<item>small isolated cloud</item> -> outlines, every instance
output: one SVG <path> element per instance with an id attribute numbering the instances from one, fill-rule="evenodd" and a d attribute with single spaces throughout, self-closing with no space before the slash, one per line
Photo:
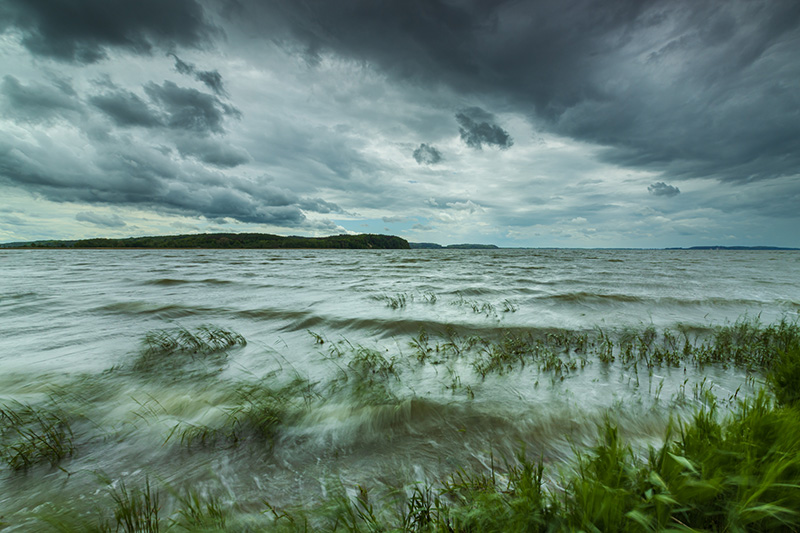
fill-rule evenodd
<path id="1" fill-rule="evenodd" d="M 97 226 L 111 228 L 117 228 L 127 226 L 126 222 L 116 214 L 106 215 L 90 212 L 80 212 L 76 214 L 75 219 L 82 222 L 86 222 Z"/>
<path id="2" fill-rule="evenodd" d="M 422 143 L 418 148 L 414 150 L 413 155 L 418 164 L 425 164 L 430 165 L 438 163 L 442 160 L 442 155 L 440 151 L 433 146 L 428 144 Z"/>
<path id="3" fill-rule="evenodd" d="M 422 231 L 432 231 L 434 228 L 430 225 L 426 225 L 417 223 L 413 225 L 411 229 L 413 230 Z"/>
<path id="4" fill-rule="evenodd" d="M 680 189 L 677 187 L 669 185 L 663 182 L 657 182 L 648 186 L 648 190 L 652 195 L 656 196 L 669 197 L 673 197 L 680 194 Z"/>
<path id="5" fill-rule="evenodd" d="M 400 223 L 405 222 L 408 220 L 406 217 L 400 216 L 385 216 L 381 218 L 383 222 L 388 224 L 391 223 Z"/>
<path id="6" fill-rule="evenodd" d="M 513 140 L 507 132 L 495 123 L 495 117 L 481 108 L 473 107 L 456 114 L 456 119 L 459 125 L 460 138 L 469 146 L 476 149 L 482 149 L 483 145 L 495 146 L 501 149 L 509 149 L 513 144 Z"/>

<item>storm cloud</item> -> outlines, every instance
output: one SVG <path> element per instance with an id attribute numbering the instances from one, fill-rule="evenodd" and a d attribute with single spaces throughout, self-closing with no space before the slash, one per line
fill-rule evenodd
<path id="1" fill-rule="evenodd" d="M 240 118 L 241 114 L 239 110 L 215 97 L 192 88 L 183 88 L 170 81 L 166 81 L 162 84 L 150 83 L 144 86 L 144 90 L 151 99 L 162 107 L 166 115 L 166 123 L 170 128 L 194 131 L 198 133 L 223 133 L 223 123 L 227 117 Z"/>
<path id="2" fill-rule="evenodd" d="M 68 62 L 91 63 L 107 58 L 109 49 L 118 49 L 139 54 L 149 54 L 156 47 L 169 49 L 176 46 L 200 47 L 218 32 L 208 20 L 202 6 L 194 0 L 139 0 L 132 2 L 125 0 L 90 0 L 68 1 L 30 0 L 5 0 L 0 8 L 0 17 L 6 29 L 13 27 L 20 32 L 21 42 L 32 54 Z"/>
<path id="3" fill-rule="evenodd" d="M 134 92 L 117 89 L 115 91 L 89 97 L 89 102 L 100 110 L 119 126 L 139 126 L 147 128 L 160 126 L 164 125 L 163 118 Z"/>
<path id="4" fill-rule="evenodd" d="M 680 193 L 680 189 L 677 187 L 669 185 L 663 182 L 657 182 L 648 186 L 649 193 L 655 196 L 668 197 L 672 197 L 676 196 Z"/>
<path id="5" fill-rule="evenodd" d="M 117 214 L 105 215 L 93 212 L 80 212 L 76 214 L 75 219 L 82 222 L 87 222 L 96 226 L 110 228 L 117 228 L 124 227 L 128 224 Z"/>
<path id="6" fill-rule="evenodd" d="M 513 141 L 508 133 L 499 126 L 494 123 L 494 116 L 479 108 L 471 108 L 456 114 L 456 119 L 459 125 L 459 131 L 461 139 L 468 146 L 480 150 L 484 145 L 497 147 L 501 149 L 507 149 L 513 145 Z"/>
<path id="7" fill-rule="evenodd" d="M 227 96 L 224 86 L 221 74 L 217 70 L 207 71 L 199 70 L 193 65 L 183 61 L 175 54 L 168 54 L 175 59 L 175 70 L 179 73 L 192 76 L 197 80 L 201 82 L 220 96 Z"/>
<path id="8" fill-rule="evenodd" d="M 19 120 L 36 122 L 53 118 L 62 115 L 66 112 L 79 112 L 81 108 L 80 104 L 75 97 L 75 91 L 67 84 L 63 84 L 59 87 L 37 83 L 25 85 L 12 75 L 5 75 L 0 86 L 0 92 L 3 96 L 3 107 L 5 115 Z"/>
<path id="9" fill-rule="evenodd" d="M 596 2 L 585 0 L 558 2 L 405 1 L 395 0 L 376 4 L 354 0 L 332 3 L 324 0 L 265 2 L 242 0 L 242 24 L 265 25 L 272 36 L 279 35 L 318 56 L 328 53 L 374 64 L 394 79 L 434 87 L 444 84 L 462 95 L 496 101 L 536 119 L 539 126 L 555 133 L 606 147 L 605 161 L 690 178 L 712 177 L 725 181 L 768 179 L 795 173 L 800 166 L 800 124 L 794 111 L 800 107 L 800 63 L 796 58 L 796 44 L 800 36 L 800 4 L 792 0 L 758 1 L 669 0 Z M 485 144 L 483 138 L 502 140 L 501 132 L 467 115 L 458 119 L 467 145 Z"/>
<path id="10" fill-rule="evenodd" d="M 414 149 L 413 156 L 417 163 L 431 165 L 438 163 L 442 160 L 442 155 L 440 151 L 433 146 L 423 143 L 415 150 Z"/>
<path id="11" fill-rule="evenodd" d="M 309 0 L 160 1 L 86 0 L 4 0 L 0 10 L 0 196 L 22 202 L 18 227 L 34 228 L 33 214 L 53 210 L 70 223 L 26 230 L 37 237 L 75 228 L 96 232 L 102 219 L 89 217 L 123 207 L 128 225 L 111 230 L 159 232 L 173 223 L 199 227 L 225 222 L 238 230 L 308 233 L 384 230 L 385 220 L 405 220 L 391 228 L 411 240 L 496 243 L 511 246 L 672 246 L 725 243 L 795 245 L 800 195 L 800 58 L 800 4 L 792 0 L 634 0 L 541 2 L 532 0 L 385 0 L 380 2 Z M 0 238 L 26 237 L 0 226 Z"/>

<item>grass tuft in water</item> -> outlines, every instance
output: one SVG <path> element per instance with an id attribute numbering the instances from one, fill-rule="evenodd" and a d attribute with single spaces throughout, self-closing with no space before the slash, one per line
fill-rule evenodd
<path id="1" fill-rule="evenodd" d="M 251 383 L 245 383 L 237 387 L 234 396 L 234 405 L 225 409 L 224 421 L 218 425 L 212 426 L 183 423 L 176 425 L 166 439 L 167 442 L 173 439 L 179 439 L 182 444 L 188 446 L 212 446 L 222 443 L 236 445 L 251 440 L 272 446 L 284 424 L 307 408 L 315 395 L 313 384 L 302 378 L 298 377 L 289 383 L 281 385 L 273 382 L 269 378 Z"/>
<path id="2" fill-rule="evenodd" d="M 172 519 L 172 523 L 181 530 L 192 531 L 225 531 L 229 516 L 229 510 L 224 506 L 219 498 L 212 495 L 208 496 L 201 495 L 198 491 L 190 488 L 177 495 L 178 503 L 177 517 Z"/>
<path id="3" fill-rule="evenodd" d="M 246 345 L 246 340 L 238 333 L 214 326 L 207 325 L 200 327 L 193 331 L 187 329 L 169 330 L 158 330 L 147 333 L 143 341 L 143 346 L 133 364 L 134 371 L 141 372 L 150 372 L 167 368 L 178 368 L 193 360 L 210 358 L 211 357 L 224 360 L 227 356 L 226 351 L 235 347 Z"/>
<path id="4" fill-rule="evenodd" d="M 69 418 L 67 414 L 54 406 L 38 406 L 17 402 L 0 406 L 0 459 L 14 470 L 24 470 L 39 463 L 48 462 L 55 467 L 61 460 L 75 453 L 74 437 Z"/>
<path id="5" fill-rule="evenodd" d="M 114 504 L 113 514 L 116 525 L 115 531 L 123 531 L 127 533 L 158 533 L 162 528 L 159 514 L 161 507 L 159 491 L 152 488 L 149 479 L 145 479 L 145 487 L 128 490 L 124 482 L 120 481 L 119 486 L 110 490 L 110 494 Z"/>

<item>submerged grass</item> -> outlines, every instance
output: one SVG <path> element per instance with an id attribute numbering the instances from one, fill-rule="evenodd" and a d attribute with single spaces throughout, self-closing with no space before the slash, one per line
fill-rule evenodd
<path id="1" fill-rule="evenodd" d="M 515 458 L 481 471 L 463 466 L 447 478 L 380 491 L 359 485 L 333 490 L 321 505 L 286 509 L 265 505 L 262 518 L 273 517 L 268 529 L 294 531 L 408 531 L 431 532 L 514 531 L 799 531 L 800 523 L 800 327 L 786 320 L 766 327 L 752 320 L 715 328 L 701 337 L 681 328 L 659 332 L 651 327 L 620 332 L 506 331 L 490 340 L 450 328 L 438 336 L 423 330 L 407 344 L 413 351 L 407 361 L 379 350 L 342 342 L 330 342 L 311 332 L 315 344 L 325 345 L 331 363 L 341 370 L 333 382 L 321 387 L 300 377 L 286 381 L 272 377 L 237 384 L 220 408 L 225 414 L 217 425 L 204 426 L 180 422 L 166 440 L 180 440 L 186 447 L 253 444 L 258 454 L 280 442 L 284 431 L 315 402 L 323 402 L 339 394 L 350 395 L 348 401 L 377 405 L 393 400 L 393 386 L 408 366 L 429 365 L 446 379 L 446 388 L 476 396 L 468 383 L 471 368 L 475 380 L 529 366 L 560 376 L 579 371 L 585 364 L 616 364 L 631 367 L 730 365 L 766 375 L 770 389 L 743 400 L 731 399 L 732 411 L 723 416 L 706 382 L 694 385 L 695 405 L 701 406 L 689 420 L 670 423 L 661 444 L 644 451 L 624 440 L 613 418 L 601 423 L 594 447 L 575 450 L 576 460 L 559 468 L 520 451 Z M 235 531 L 236 505 L 226 505 L 218 498 L 187 489 L 164 504 L 164 493 L 146 484 L 130 490 L 121 483 L 105 495 L 109 501 L 106 518 L 84 528 L 69 525 L 77 522 L 64 518 L 62 531 L 96 530 L 101 531 Z M 60 412 L 16 403 L 1 407 L 3 458 L 11 468 L 20 469 L 42 462 L 56 464 L 75 450 L 68 417 Z M 212 340 L 197 331 L 182 337 L 181 331 L 155 335 L 145 345 L 153 358 L 191 358 L 216 353 L 244 343 L 240 336 L 215 334 Z M 21 442 L 31 452 L 9 462 L 11 442 Z M 51 453 L 59 440 L 66 445 L 62 455 Z M 16 428 L 33 430 L 28 439 Z"/>
<path id="2" fill-rule="evenodd" d="M 175 330 L 158 330 L 147 333 L 143 341 L 143 346 L 133 364 L 133 371 L 146 373 L 162 370 L 177 370 L 193 360 L 209 360 L 217 362 L 222 361 L 227 358 L 227 350 L 240 346 L 246 345 L 246 340 L 238 333 L 215 326 L 206 325 L 198 327 L 195 331 L 182 328 Z"/>
<path id="3" fill-rule="evenodd" d="M 52 405 L 37 406 L 18 402 L 12 402 L 0 406 L 0 458 L 11 470 L 24 470 L 39 463 L 49 463 L 53 466 L 57 466 L 61 460 L 73 454 L 75 450 L 74 437 L 70 417 L 63 411 Z"/>
<path id="4" fill-rule="evenodd" d="M 639 456 L 623 441 L 613 420 L 606 420 L 599 430 L 597 445 L 579 455 L 572 469 L 554 473 L 543 461 L 530 459 L 521 451 L 514 460 L 487 472 L 460 470 L 438 484 L 417 484 L 409 489 L 397 491 L 394 500 L 374 500 L 361 485 L 349 496 L 342 492 L 316 510 L 281 511 L 276 526 L 288 531 L 308 531 L 310 519 L 314 531 L 498 532 L 597 531 L 643 532 L 650 531 L 797 531 L 800 527 L 800 413 L 793 407 L 777 405 L 764 392 L 743 402 L 728 416 L 720 420 L 713 406 L 697 412 L 690 422 L 669 427 L 661 448 L 651 448 L 647 456 Z"/>
<path id="5" fill-rule="evenodd" d="M 178 440 L 185 446 L 214 446 L 223 444 L 235 446 L 245 442 L 251 441 L 272 446 L 281 429 L 287 422 L 301 413 L 308 405 L 315 393 L 313 384 L 300 377 L 282 385 L 269 377 L 255 382 L 242 383 L 235 390 L 233 397 L 233 405 L 223 408 L 224 416 L 222 422 L 215 425 L 208 425 L 181 423 L 175 425 L 165 441 Z"/>

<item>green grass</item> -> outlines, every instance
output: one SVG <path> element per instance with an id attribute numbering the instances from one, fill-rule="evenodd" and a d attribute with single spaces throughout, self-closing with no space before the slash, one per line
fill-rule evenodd
<path id="1" fill-rule="evenodd" d="M 199 326 L 195 331 L 182 328 L 175 330 L 158 330 L 147 333 L 142 343 L 142 347 L 133 363 L 133 370 L 137 372 L 150 373 L 167 370 L 178 370 L 192 361 L 202 361 L 221 362 L 227 358 L 227 350 L 246 345 L 246 340 L 242 336 L 235 332 L 214 326 Z"/>
<path id="2" fill-rule="evenodd" d="M 74 437 L 69 416 L 54 405 L 40 406 L 17 402 L 12 402 L 0 406 L 0 458 L 11 470 L 24 470 L 41 463 L 47 463 L 56 467 L 62 460 L 75 452 Z"/>
<path id="3" fill-rule="evenodd" d="M 158 533 L 162 528 L 159 513 L 161 509 L 160 494 L 157 489 L 152 488 L 148 479 L 143 487 L 129 490 L 122 481 L 115 487 L 109 491 L 114 504 L 113 514 L 116 525 L 115 531 L 123 531 L 127 533 Z"/>
<path id="4" fill-rule="evenodd" d="M 287 383 L 280 383 L 268 376 L 265 379 L 238 384 L 233 394 L 232 405 L 223 407 L 224 416 L 222 422 L 215 425 L 181 423 L 175 424 L 164 443 L 176 440 L 188 447 L 198 446 L 209 447 L 221 445 L 238 445 L 252 441 L 259 444 L 266 444 L 271 447 L 285 424 L 305 410 L 315 395 L 314 386 L 306 380 L 298 377 Z"/>

